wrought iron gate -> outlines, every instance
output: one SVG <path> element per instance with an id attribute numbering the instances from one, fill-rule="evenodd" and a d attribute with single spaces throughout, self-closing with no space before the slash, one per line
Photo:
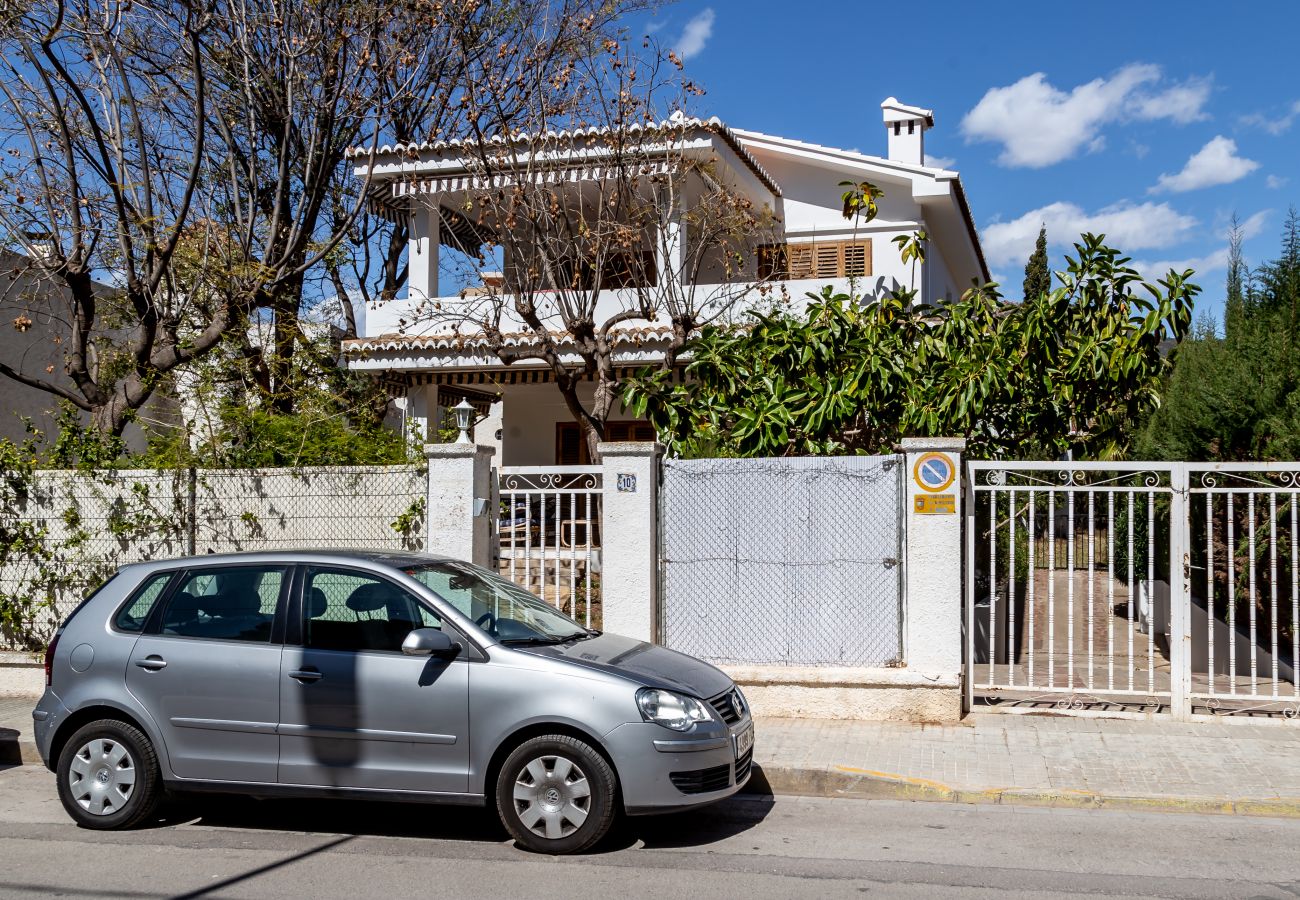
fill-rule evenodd
<path id="1" fill-rule="evenodd" d="M 504 467 L 499 469 L 494 506 L 498 510 L 496 560 L 499 573 L 540 596 L 588 627 L 602 626 L 600 592 L 601 530 L 603 471 L 600 466 L 551 466 L 547 467 Z"/>
<path id="2" fill-rule="evenodd" d="M 968 703 L 1108 713 L 1170 713 L 1177 717 L 1216 715 L 1300 717 L 1300 549 L 1300 464 L 1080 463 L 972 462 L 967 483 L 966 691 Z"/>
<path id="3" fill-rule="evenodd" d="M 719 663 L 864 666 L 897 663 L 901 653 L 901 460 L 898 456 L 817 458 L 666 460 L 663 465 L 660 516 L 662 578 L 660 636 L 666 646 Z"/>

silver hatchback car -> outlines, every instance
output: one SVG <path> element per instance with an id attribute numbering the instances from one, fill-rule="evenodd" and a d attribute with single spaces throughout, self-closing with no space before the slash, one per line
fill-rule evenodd
<path id="1" fill-rule="evenodd" d="M 652 644 L 586 629 L 527 591 L 478 566 L 430 555 L 311 551 L 208 556 L 128 565 L 84 602 L 63 625 L 46 653 L 47 690 L 33 713 L 37 745 L 47 766 L 56 772 L 60 799 L 78 825 L 101 829 L 129 827 L 150 816 L 164 790 L 234 792 L 258 796 L 337 796 L 495 806 L 507 830 L 526 848 L 549 853 L 580 852 L 604 836 L 616 815 L 661 812 L 710 803 L 736 793 L 750 776 L 754 731 L 746 702 L 731 678 L 708 664 Z"/>

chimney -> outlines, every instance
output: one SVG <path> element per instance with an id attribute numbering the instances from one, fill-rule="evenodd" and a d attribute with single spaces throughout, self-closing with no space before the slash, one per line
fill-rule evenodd
<path id="1" fill-rule="evenodd" d="M 887 158 L 892 161 L 915 165 L 924 165 L 924 135 L 926 130 L 934 125 L 933 111 L 905 105 L 893 97 L 888 97 L 881 105 L 888 136 L 888 149 Z"/>

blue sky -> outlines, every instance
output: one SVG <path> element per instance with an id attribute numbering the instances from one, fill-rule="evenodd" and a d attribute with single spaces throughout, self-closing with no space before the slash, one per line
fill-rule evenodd
<path id="1" fill-rule="evenodd" d="M 1245 256 L 1252 265 L 1276 256 L 1287 207 L 1300 204 L 1300 59 L 1294 49 L 1300 26 L 1300 3 L 1272 0 L 1239 6 L 1190 2 L 984 3 L 933 2 L 909 7 L 856 0 L 683 0 L 628 24 L 684 55 L 687 74 L 708 89 L 692 112 L 717 115 L 730 125 L 881 155 L 886 143 L 878 102 L 888 96 L 935 110 L 936 127 L 927 137 L 927 153 L 961 172 L 992 271 L 1016 292 L 1040 221 L 1047 222 L 1055 269 L 1080 230 L 1105 231 L 1151 278 L 1172 264 L 1196 268 L 1204 293 L 1198 308 L 1215 314 L 1222 308 L 1227 223 L 1234 211 L 1246 224 Z"/>

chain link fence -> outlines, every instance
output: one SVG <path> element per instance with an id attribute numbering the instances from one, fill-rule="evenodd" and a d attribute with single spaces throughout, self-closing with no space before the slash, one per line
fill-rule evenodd
<path id="1" fill-rule="evenodd" d="M 196 470 L 194 493 L 194 553 L 216 553 L 263 549 L 270 550 L 328 546 L 380 550 L 424 550 L 425 468 L 414 466 L 366 466 L 278 470 Z"/>
<path id="2" fill-rule="evenodd" d="M 215 470 L 209 469 L 62 471 L 39 470 L 26 477 L 9 477 L 0 488 L 0 648 L 31 649 L 42 644 L 81 598 L 125 563 L 190 554 L 317 547 L 393 550 L 424 550 L 427 469 L 420 465 L 259 470 Z"/>
<path id="3" fill-rule="evenodd" d="M 901 456 L 865 457 L 673 460 L 664 462 L 661 507 L 662 605 L 660 630 L 666 646 L 718 663 L 747 664 L 879 666 L 897 663 L 901 655 Z"/>

